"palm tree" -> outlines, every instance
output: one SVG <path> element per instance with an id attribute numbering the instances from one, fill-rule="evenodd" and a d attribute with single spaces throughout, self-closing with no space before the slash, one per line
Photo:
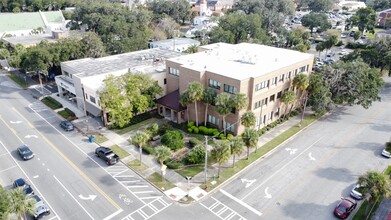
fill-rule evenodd
<path id="1" fill-rule="evenodd" d="M 203 92 L 204 90 L 202 84 L 199 82 L 195 81 L 190 83 L 189 84 L 187 88 L 188 99 L 190 103 L 195 103 L 195 110 L 196 122 L 196 126 L 198 126 L 198 114 L 197 105 L 197 101 L 200 101 L 203 97 Z"/>
<path id="2" fill-rule="evenodd" d="M 325 46 L 323 42 L 319 42 L 316 46 L 316 51 L 319 52 L 319 56 L 320 58 L 320 54 L 325 48 Z"/>
<path id="3" fill-rule="evenodd" d="M 212 150 L 212 157 L 217 160 L 218 166 L 218 179 L 220 176 L 221 164 L 228 160 L 230 156 L 230 145 L 228 141 L 220 140 L 216 141 L 215 140 L 215 145 Z"/>
<path id="4" fill-rule="evenodd" d="M 224 135 L 226 135 L 226 124 L 225 119 L 226 115 L 230 113 L 232 110 L 232 102 L 229 94 L 225 93 L 221 93 L 217 95 L 215 99 L 216 110 L 221 116 L 222 114 L 223 122 L 223 127 Z"/>
<path id="5" fill-rule="evenodd" d="M 293 87 L 300 89 L 302 92 L 301 96 L 303 96 L 305 90 L 308 88 L 309 84 L 309 78 L 306 74 L 302 73 L 301 73 L 297 75 L 296 75 L 293 80 L 292 83 Z"/>
<path id="6" fill-rule="evenodd" d="M 235 156 L 238 155 L 238 156 L 243 152 L 243 148 L 245 144 L 244 143 L 241 137 L 235 136 L 237 137 L 233 137 L 230 141 L 231 147 L 231 153 L 233 156 L 233 167 L 235 167 Z"/>
<path id="7" fill-rule="evenodd" d="M 188 96 L 188 92 L 186 91 L 180 95 L 180 97 L 179 101 L 182 106 L 186 106 L 187 116 L 188 124 L 189 122 L 189 113 L 188 106 L 191 102 L 189 100 Z"/>
<path id="8" fill-rule="evenodd" d="M 248 99 L 246 95 L 241 93 L 239 93 L 232 96 L 231 97 L 232 107 L 236 108 L 238 112 L 241 110 L 245 109 L 248 105 Z"/>
<path id="9" fill-rule="evenodd" d="M 10 197 L 8 191 L 6 191 L 0 184 L 0 219 L 8 219 L 9 213 L 10 215 L 10 210 L 11 204 Z"/>
<path id="10" fill-rule="evenodd" d="M 282 95 L 280 100 L 285 104 L 286 108 L 285 107 L 284 117 L 286 117 L 288 108 L 289 105 L 293 105 L 291 107 L 292 110 L 293 106 L 294 102 L 295 104 L 296 98 L 296 93 L 294 91 L 288 90 L 290 91 L 287 91 Z"/>
<path id="11" fill-rule="evenodd" d="M 257 145 L 259 136 L 258 132 L 254 129 L 246 128 L 243 134 L 242 133 L 242 138 L 247 148 L 247 160 L 249 157 L 249 152 L 250 148 L 252 148 L 256 147 L 255 153 L 257 150 Z"/>
<path id="12" fill-rule="evenodd" d="M 149 136 L 146 132 L 138 130 L 140 131 L 135 132 L 137 133 L 132 137 L 132 143 L 137 146 L 139 147 L 140 164 L 141 166 L 142 149 L 143 145 L 147 143 L 150 137 Z"/>
<path id="13" fill-rule="evenodd" d="M 24 191 L 23 188 L 19 187 L 15 188 L 10 191 L 9 192 L 10 204 L 11 204 L 10 208 L 10 212 L 13 213 L 17 213 L 18 219 L 22 219 L 22 215 L 24 219 L 27 219 L 26 213 L 27 214 L 35 215 L 35 200 L 32 198 L 27 196 Z"/>
<path id="14" fill-rule="evenodd" d="M 256 121 L 256 117 L 254 113 L 252 112 L 245 112 L 241 117 L 241 124 L 247 128 L 254 126 L 255 126 Z"/>
<path id="15" fill-rule="evenodd" d="M 367 173 L 362 176 L 359 177 L 358 182 L 362 187 L 363 185 L 363 192 L 362 194 L 364 195 L 368 193 L 370 194 L 369 200 L 368 200 L 370 204 L 374 204 L 375 201 L 380 198 L 385 197 L 390 197 L 391 193 L 390 184 L 390 178 L 386 175 L 383 173 L 378 172 L 374 171 L 368 171 Z M 369 209 L 367 208 L 366 210 L 366 214 L 368 214 Z M 367 207 L 373 207 L 372 206 L 372 205 L 368 205 Z"/>
<path id="16" fill-rule="evenodd" d="M 155 155 L 161 166 L 163 166 L 163 162 L 168 159 L 171 155 L 172 152 L 170 148 L 166 146 L 162 145 L 157 147 L 156 146 L 154 153 L 155 151 Z"/>
<path id="17" fill-rule="evenodd" d="M 204 125 L 206 126 L 207 121 L 207 117 L 208 109 L 209 105 L 212 104 L 216 96 L 215 92 L 216 91 L 212 88 L 209 87 L 205 89 L 203 93 L 203 98 L 202 100 L 206 106 L 205 111 L 205 118 Z"/>

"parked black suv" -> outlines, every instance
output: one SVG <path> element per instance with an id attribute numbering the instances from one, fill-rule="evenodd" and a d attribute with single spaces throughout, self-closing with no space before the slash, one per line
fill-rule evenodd
<path id="1" fill-rule="evenodd" d="M 74 127 L 72 123 L 68 121 L 61 121 L 60 126 L 66 131 L 70 131 L 74 130 Z"/>
<path id="2" fill-rule="evenodd" d="M 95 153 L 96 155 L 106 161 L 107 165 L 113 165 L 119 162 L 119 156 L 114 153 L 110 148 L 104 147 L 98 147 L 97 149 L 96 147 Z"/>

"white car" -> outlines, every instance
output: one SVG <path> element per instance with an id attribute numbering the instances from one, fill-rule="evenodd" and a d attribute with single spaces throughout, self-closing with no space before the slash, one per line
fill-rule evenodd
<path id="1" fill-rule="evenodd" d="M 384 157 L 391 158 L 391 153 L 385 149 L 383 149 L 382 154 Z"/>
<path id="2" fill-rule="evenodd" d="M 364 187 L 359 184 L 358 184 L 354 186 L 350 193 L 350 195 L 354 198 L 358 200 L 360 200 L 364 198 L 363 194 L 359 191 Z"/>
<path id="3" fill-rule="evenodd" d="M 35 195 L 31 197 L 36 201 L 36 202 L 34 206 L 34 211 L 35 209 L 34 215 L 34 219 L 38 219 L 42 218 L 42 217 L 50 214 L 50 210 L 47 205 L 43 202 L 39 196 Z"/>

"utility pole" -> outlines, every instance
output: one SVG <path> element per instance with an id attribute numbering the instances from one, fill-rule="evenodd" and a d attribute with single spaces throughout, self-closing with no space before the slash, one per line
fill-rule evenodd
<path id="1" fill-rule="evenodd" d="M 208 138 L 209 137 L 205 136 L 205 165 L 204 169 L 205 181 L 205 185 L 207 182 L 207 150 L 208 152 L 207 148 L 208 142 Z"/>

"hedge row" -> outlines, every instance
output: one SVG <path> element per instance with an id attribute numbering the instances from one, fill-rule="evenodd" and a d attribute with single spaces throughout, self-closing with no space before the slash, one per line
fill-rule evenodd
<path id="1" fill-rule="evenodd" d="M 46 97 L 41 100 L 45 105 L 46 105 L 52 109 L 58 109 L 63 107 L 63 105 L 59 102 L 53 98 L 49 96 Z"/>

